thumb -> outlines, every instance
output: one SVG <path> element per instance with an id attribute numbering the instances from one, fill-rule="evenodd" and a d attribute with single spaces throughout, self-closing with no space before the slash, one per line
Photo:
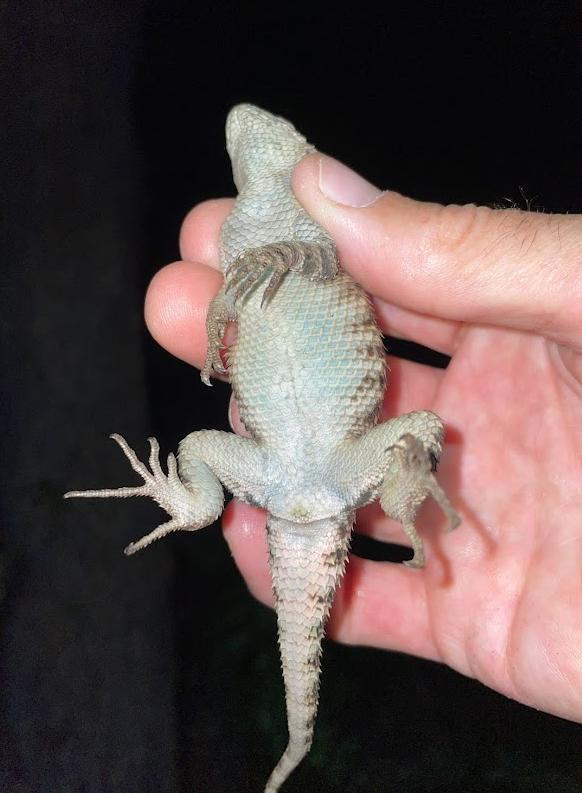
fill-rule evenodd
<path id="1" fill-rule="evenodd" d="M 474 205 L 458 206 L 419 202 L 390 191 L 382 192 L 336 160 L 317 153 L 302 160 L 293 175 L 293 188 L 298 199 L 312 217 L 327 229 L 337 244 L 342 265 L 371 294 L 402 307 L 441 318 L 476 323 L 487 323 L 537 331 L 563 342 L 573 340 L 582 345 L 582 216 L 491 209 Z"/>

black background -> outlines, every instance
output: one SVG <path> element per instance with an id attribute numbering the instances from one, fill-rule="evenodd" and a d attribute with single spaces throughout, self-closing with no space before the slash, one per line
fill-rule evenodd
<path id="1" fill-rule="evenodd" d="M 125 544 L 154 526 L 160 512 L 146 503 L 61 502 L 65 489 L 129 484 L 128 467 L 106 435 L 120 430 L 143 452 L 147 434 L 156 434 L 167 451 L 194 428 L 226 428 L 227 387 L 202 388 L 197 372 L 157 348 L 143 328 L 142 301 L 147 282 L 161 265 L 176 258 L 181 217 L 198 200 L 234 192 L 222 135 L 226 110 L 237 101 L 251 101 L 287 117 L 320 148 L 347 162 L 379 185 L 438 202 L 514 203 L 550 211 L 581 212 L 582 13 L 578 3 L 354 3 L 349 6 L 233 3 L 105 2 L 7 2 L 0 9 L 2 104 L 2 348 L 4 375 L 2 422 L 2 517 L 4 549 L 1 697 L 3 728 L 0 789 L 9 793 L 162 793 L 260 791 L 287 737 L 273 616 L 247 594 L 216 527 L 192 536 L 176 536 L 129 560 L 120 553 Z M 480 791 L 581 791 L 582 728 L 511 702 L 440 666 L 395 654 L 326 644 L 321 707 L 313 752 L 284 789 L 290 791 Z"/>

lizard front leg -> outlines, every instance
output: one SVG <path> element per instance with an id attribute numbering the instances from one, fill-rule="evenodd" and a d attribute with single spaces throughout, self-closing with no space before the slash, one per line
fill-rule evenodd
<path id="1" fill-rule="evenodd" d="M 245 296 L 260 283 L 265 275 L 269 275 L 262 297 L 261 306 L 267 305 L 275 293 L 286 273 L 291 270 L 302 274 L 313 280 L 319 279 L 328 280 L 334 277 L 338 271 L 337 255 L 332 244 L 281 241 L 242 252 L 229 266 L 226 271 L 226 292 L 232 294 L 235 301 Z"/>
<path id="2" fill-rule="evenodd" d="M 179 530 L 194 531 L 211 524 L 221 515 L 224 503 L 223 483 L 238 497 L 260 506 L 265 502 L 262 484 L 267 468 L 262 450 L 252 440 L 217 431 L 200 431 L 187 436 L 180 445 L 179 458 L 179 475 L 177 461 L 173 454 L 168 455 L 168 475 L 163 473 L 159 460 L 159 444 L 155 438 L 150 438 L 149 470 L 121 435 L 111 435 L 121 448 L 133 469 L 145 481 L 141 486 L 96 490 L 72 491 L 65 494 L 64 498 L 125 498 L 133 496 L 144 496 L 153 498 L 171 518 L 125 549 L 126 554 L 132 554 L 171 532 Z"/>
<path id="3" fill-rule="evenodd" d="M 347 490 L 349 499 L 354 506 L 361 506 L 379 495 L 381 507 L 387 516 L 399 522 L 411 542 L 414 554 L 412 559 L 403 564 L 412 567 L 423 567 L 425 562 L 423 543 L 415 528 L 414 521 L 419 508 L 429 495 L 433 497 L 448 518 L 450 530 L 456 528 L 461 521 L 435 476 L 436 467 L 442 450 L 443 426 L 438 416 L 428 411 L 415 411 L 376 426 L 361 438 L 342 445 L 335 454 L 338 460 L 332 461 L 332 467 L 340 464 L 343 476 L 342 487 Z"/>
<path id="4" fill-rule="evenodd" d="M 328 280 L 336 276 L 338 269 L 337 255 L 332 244 L 283 241 L 273 243 L 244 251 L 237 256 L 226 269 L 224 285 L 209 306 L 206 322 L 208 345 L 205 361 L 201 374 L 202 381 L 207 385 L 211 385 L 210 378 L 213 373 L 226 374 L 227 369 L 222 362 L 220 352 L 226 324 L 237 319 L 237 306 L 239 301 L 244 299 L 267 278 L 260 305 L 264 307 L 269 303 L 287 272 L 292 271 L 300 273 L 312 280 L 320 279 Z"/>

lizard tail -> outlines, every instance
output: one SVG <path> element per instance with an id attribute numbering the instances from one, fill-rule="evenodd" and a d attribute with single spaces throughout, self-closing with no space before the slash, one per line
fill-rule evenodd
<path id="1" fill-rule="evenodd" d="M 300 524 L 269 516 L 268 523 L 268 539 L 278 622 L 279 642 L 285 687 L 289 738 L 287 748 L 266 784 L 265 793 L 275 793 L 308 752 L 311 746 L 318 701 L 321 647 L 325 623 L 331 607 L 335 590 L 344 570 L 353 522 L 353 514 L 306 524 Z"/>

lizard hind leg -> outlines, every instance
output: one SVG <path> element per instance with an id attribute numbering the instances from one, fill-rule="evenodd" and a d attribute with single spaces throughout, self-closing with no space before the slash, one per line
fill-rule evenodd
<path id="1" fill-rule="evenodd" d="M 422 568 L 425 563 L 425 557 L 423 543 L 415 528 L 414 521 L 417 511 L 429 494 L 442 509 L 449 521 L 449 530 L 459 526 L 460 520 L 444 491 L 436 479 L 434 472 L 436 460 L 417 437 L 407 432 L 390 449 L 393 462 L 380 488 L 380 505 L 387 516 L 399 522 L 410 541 L 413 549 L 413 558 L 403 563 L 411 568 Z"/>
<path id="2" fill-rule="evenodd" d="M 430 411 L 415 411 L 377 425 L 361 436 L 340 446 L 331 461 L 331 470 L 341 470 L 344 477 L 340 484 L 353 507 L 360 507 L 379 495 L 381 507 L 387 516 L 399 522 L 410 541 L 414 552 L 413 558 L 404 564 L 416 568 L 424 566 L 425 559 L 422 539 L 417 532 L 414 523 L 417 512 L 424 501 L 430 494 L 448 518 L 450 530 L 459 525 L 460 520 L 435 475 L 436 464 L 441 454 L 444 431 L 443 424 L 439 417 Z"/>
<path id="3" fill-rule="evenodd" d="M 202 485 L 197 494 L 184 485 L 178 474 L 176 459 L 172 453 L 168 457 L 168 475 L 163 474 L 159 460 L 159 444 L 155 438 L 149 438 L 150 449 L 149 468 L 139 460 L 135 452 L 121 435 L 114 434 L 110 437 L 118 444 L 129 461 L 132 468 L 145 482 L 140 486 L 124 487 L 114 489 L 71 491 L 65 494 L 63 498 L 125 498 L 133 496 L 144 496 L 152 498 L 168 513 L 170 519 L 137 541 L 131 543 L 125 549 L 125 554 L 130 555 L 172 532 L 180 530 L 192 531 L 206 526 L 213 522 L 222 511 L 224 498 L 222 488 L 217 478 L 208 469 L 205 479 L 200 480 Z"/>

